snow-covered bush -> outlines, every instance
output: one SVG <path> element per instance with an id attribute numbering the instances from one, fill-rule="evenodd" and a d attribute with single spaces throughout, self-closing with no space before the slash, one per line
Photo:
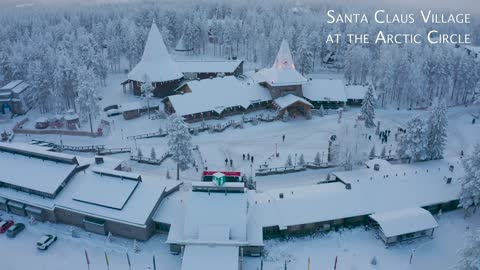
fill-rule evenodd
<path id="1" fill-rule="evenodd" d="M 467 232 L 465 236 L 465 242 L 464 247 L 459 250 L 457 254 L 459 258 L 457 264 L 455 265 L 455 269 L 460 270 L 476 270 L 480 269 L 480 229 L 475 230 L 477 231 L 471 232 Z"/>

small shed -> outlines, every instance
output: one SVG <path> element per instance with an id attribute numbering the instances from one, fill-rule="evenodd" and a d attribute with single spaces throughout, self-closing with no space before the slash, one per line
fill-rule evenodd
<path id="1" fill-rule="evenodd" d="M 141 102 L 135 101 L 137 102 L 132 102 L 124 104 L 121 105 L 121 109 L 125 120 L 128 120 L 140 117 L 141 116 L 141 112 L 142 106 L 140 103 Z"/>
<path id="2" fill-rule="evenodd" d="M 372 214 L 368 216 L 379 226 L 378 234 L 383 241 L 384 241 L 385 245 L 392 245 L 399 242 L 426 236 L 432 237 L 435 229 L 439 226 L 437 222 L 430 212 L 420 207 L 413 208 L 409 208 Z"/>
<path id="3" fill-rule="evenodd" d="M 80 126 L 80 122 L 78 114 L 77 114 L 72 110 L 68 110 L 66 115 L 64 117 L 65 122 L 68 129 L 72 129 L 72 130 L 76 129 Z"/>

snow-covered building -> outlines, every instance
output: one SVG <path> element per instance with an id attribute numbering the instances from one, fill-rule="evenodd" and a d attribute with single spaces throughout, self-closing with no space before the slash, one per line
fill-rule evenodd
<path id="1" fill-rule="evenodd" d="M 345 85 L 344 81 L 340 79 L 314 79 L 303 85 L 303 96 L 317 108 L 318 108 L 322 105 L 326 108 L 337 108 L 342 106 L 347 100 Z"/>
<path id="2" fill-rule="evenodd" d="M 184 117 L 186 121 L 191 122 L 214 118 L 251 111 L 267 107 L 271 99 L 268 90 L 257 84 L 242 80 L 232 76 L 228 76 L 221 78 L 216 78 L 190 81 L 181 87 L 184 94 L 170 96 L 164 99 L 165 107 L 165 111 L 170 114 L 175 113 Z"/>
<path id="3" fill-rule="evenodd" d="M 33 90 L 29 84 L 21 80 L 15 80 L 0 88 L 0 113 L 5 114 L 8 108 L 13 114 L 23 114 L 30 110 L 34 104 Z"/>
<path id="4" fill-rule="evenodd" d="M 17 143 L 8 144 L 0 142 L 0 164 L 5 165 L 1 169 L 2 178 L 0 184 L 0 209 L 17 215 L 32 216 L 39 221 L 46 221 L 69 224 L 83 228 L 88 231 L 105 235 L 109 233 L 120 236 L 142 240 L 148 239 L 156 230 L 152 217 L 162 199 L 179 188 L 179 183 L 172 181 L 120 171 L 122 161 L 106 157 L 88 158 L 65 154 L 52 152 L 43 147 Z"/>
<path id="5" fill-rule="evenodd" d="M 414 208 L 409 208 L 372 214 L 368 216 L 378 225 L 378 233 L 380 237 L 386 245 L 391 245 L 399 242 L 427 236 L 429 237 L 433 237 L 434 229 L 440 226 L 430 212 L 420 207 L 412 207 Z"/>
<path id="6" fill-rule="evenodd" d="M 260 228 L 249 227 L 248 194 L 243 182 L 230 182 L 218 183 L 211 181 L 209 182 L 192 182 L 192 190 L 188 192 L 182 192 L 176 193 L 166 199 L 154 216 L 155 221 L 163 224 L 168 223 L 169 230 L 166 243 L 170 244 L 170 251 L 175 254 L 179 254 L 183 248 L 182 270 L 199 269 L 239 269 L 239 254 L 257 256 L 261 255 L 263 248 L 263 241 Z M 219 254 L 223 257 L 218 258 Z"/>
<path id="7" fill-rule="evenodd" d="M 249 214 L 253 216 L 250 221 L 263 228 L 263 237 L 290 234 L 301 234 L 318 230 L 328 230 L 335 227 L 367 224 L 371 222 L 369 215 L 397 211 L 402 209 L 420 207 L 434 213 L 441 209 L 444 211 L 457 209 L 461 184 L 459 178 L 464 174 L 463 169 L 459 160 L 440 160 L 417 163 L 386 166 L 381 165 L 359 170 L 334 172 L 330 176 L 330 180 L 316 185 L 272 190 L 254 194 L 249 202 Z M 409 222 L 414 223 L 418 221 L 414 218 L 408 218 Z"/>
<path id="8" fill-rule="evenodd" d="M 236 60 L 228 61 L 176 61 L 186 78 L 211 78 L 209 79 L 189 81 L 178 88 L 177 92 L 182 94 L 170 96 L 164 99 L 165 111 L 170 114 L 175 113 L 184 117 L 186 121 L 191 122 L 237 114 L 264 108 L 273 108 L 277 110 L 279 116 L 283 116 L 288 111 L 289 115 L 294 116 L 300 115 L 307 116 L 312 108 L 318 108 L 322 105 L 326 108 L 339 108 L 349 101 L 353 106 L 363 99 L 366 90 L 352 87 L 347 91 L 344 81 L 339 79 L 307 79 L 295 69 L 295 65 L 287 41 L 283 40 L 273 65 L 269 68 L 262 69 L 247 78 L 240 76 L 243 72 L 243 61 Z M 218 73 L 223 76 L 217 77 Z"/>
<path id="9" fill-rule="evenodd" d="M 154 22 L 151 27 L 146 43 L 142 57 L 140 61 L 128 74 L 128 80 L 122 83 L 125 89 L 126 85 L 128 85 L 135 95 L 141 95 L 141 85 L 147 81 L 151 82 L 154 88 L 153 93 L 155 97 L 163 97 L 174 94 L 174 90 L 180 85 L 184 78 L 183 74 L 176 63 L 171 57 L 166 47 L 156 23 Z"/>
<path id="10" fill-rule="evenodd" d="M 187 80 L 206 79 L 218 77 L 229 76 L 239 76 L 243 75 L 243 65 L 244 61 L 238 60 L 177 60 L 176 62 L 182 72 Z"/>

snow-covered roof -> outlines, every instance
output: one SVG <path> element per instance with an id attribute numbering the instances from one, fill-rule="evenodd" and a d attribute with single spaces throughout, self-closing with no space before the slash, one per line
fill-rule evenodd
<path id="1" fill-rule="evenodd" d="M 247 196 L 243 193 L 226 193 L 190 192 L 186 207 L 184 228 L 183 241 L 194 240 L 208 241 L 209 243 L 234 241 L 247 242 Z M 209 233 L 207 228 L 210 226 L 220 226 L 230 232 L 226 234 L 226 239 Z M 206 236 L 212 237 L 209 240 Z M 202 240 L 200 236 L 204 236 Z"/>
<path id="2" fill-rule="evenodd" d="M 187 84 L 191 92 L 179 95 L 169 96 L 168 98 L 173 106 L 177 114 L 183 116 L 197 113 L 213 111 L 220 113 L 227 108 L 231 107 L 240 106 L 247 109 L 252 104 L 272 100 L 268 90 L 258 85 L 239 80 L 232 76 L 225 76 L 227 77 L 201 80 L 188 82 Z"/>
<path id="3" fill-rule="evenodd" d="M 332 173 L 351 185 L 351 189 L 346 189 L 345 184 L 339 182 L 327 183 L 301 187 L 270 190 L 263 193 L 255 193 L 249 197 L 250 221 L 258 223 L 251 226 L 279 226 L 282 230 L 288 226 L 333 220 L 413 207 L 422 207 L 447 202 L 458 199 L 461 186 L 458 178 L 464 174 L 461 162 L 455 158 L 451 160 L 439 160 L 410 164 L 394 165 L 387 171 L 383 170 L 377 171 L 370 169 L 364 169 L 345 172 L 338 172 Z M 452 182 L 448 185 L 445 177 L 452 177 Z M 454 165 L 454 172 L 449 171 L 450 165 Z M 279 198 L 279 193 L 283 193 L 283 199 Z"/>
<path id="4" fill-rule="evenodd" d="M 202 60 L 178 60 L 176 62 L 180 70 L 184 73 L 233 73 L 238 67 L 242 62 L 241 60 L 206 60 L 208 61 Z"/>
<path id="5" fill-rule="evenodd" d="M 262 227 L 254 226 L 255 223 L 250 222 L 251 214 L 246 204 L 249 195 L 248 192 L 242 193 L 227 193 L 227 197 L 224 192 L 210 192 L 210 197 L 207 192 L 177 192 L 167 197 L 162 201 L 153 218 L 154 221 L 171 224 L 166 243 L 175 243 L 204 244 L 209 243 L 238 245 L 242 245 L 246 244 L 256 246 L 263 246 L 263 240 Z M 200 194 L 201 205 L 197 206 L 192 205 L 190 193 Z M 192 239 L 186 240 L 185 232 L 185 228 L 190 228 L 186 231 L 198 233 L 198 240 Z M 189 217 L 187 221 L 187 206 L 191 208 L 188 211 L 194 211 L 194 207 L 198 207 L 199 213 Z M 232 236 L 227 242 L 224 236 L 227 229 Z M 246 240 L 242 240 L 237 235 L 244 235 L 244 229 L 246 232 Z M 218 233 L 212 232 L 213 228 L 219 229 Z M 198 219 L 200 220 L 198 226 L 194 222 Z M 209 208 L 211 212 L 205 213 Z M 195 232 L 195 227 L 199 230 Z M 238 222 L 247 222 L 242 224 Z M 213 219 L 209 220 L 212 215 Z M 190 223 L 187 227 L 186 223 Z"/>
<path id="6" fill-rule="evenodd" d="M 343 80 L 337 79 L 312 79 L 307 83 L 302 86 L 302 89 L 304 97 L 312 101 L 324 101 L 343 102 L 347 101 L 345 85 Z"/>
<path id="7" fill-rule="evenodd" d="M 435 228 L 439 226 L 437 222 L 429 211 L 419 207 L 415 207 L 411 208 L 407 208 L 403 209 L 384 212 L 376 213 L 368 216 L 377 222 L 385 236 L 388 237 L 396 236 L 425 230 Z"/>
<path id="8" fill-rule="evenodd" d="M 294 69 L 281 69 L 272 67 L 268 68 L 262 69 L 255 73 L 252 78 L 259 83 L 263 83 L 264 82 L 270 84 L 268 85 L 276 86 L 299 85 L 306 83 L 308 80 L 302 76 L 299 72 Z"/>
<path id="9" fill-rule="evenodd" d="M 291 52 L 287 41 L 283 40 L 282 42 L 274 63 L 272 67 L 270 68 L 263 69 L 254 74 L 253 79 L 260 83 L 265 82 L 272 86 L 293 85 L 297 85 L 306 83 L 307 79 L 300 74 L 295 68 Z"/>
<path id="10" fill-rule="evenodd" d="M 282 96 L 277 98 L 273 101 L 276 105 L 279 110 L 280 110 L 284 109 L 293 104 L 299 102 L 311 106 L 309 107 L 313 107 L 313 105 L 309 102 L 303 98 L 297 96 L 292 94 L 287 94 L 289 95 Z"/>
<path id="11" fill-rule="evenodd" d="M 199 269 L 224 270 L 239 270 L 239 248 L 235 246 L 204 245 L 187 245 L 184 251 L 181 270 L 195 270 Z"/>
<path id="12" fill-rule="evenodd" d="M 376 158 L 369 160 L 366 162 L 365 163 L 368 168 L 373 169 L 374 169 L 375 165 L 377 165 L 378 164 L 380 166 L 379 169 L 387 171 L 392 169 L 392 167 L 391 163 L 386 160 L 377 158 Z"/>
<path id="13" fill-rule="evenodd" d="M 0 182 L 31 190 L 48 194 L 53 196 L 61 186 L 75 171 L 78 165 L 46 160 L 25 155 L 10 153 L 12 152 L 0 152 L 0 163 L 2 168 L 1 171 Z"/>
<path id="14" fill-rule="evenodd" d="M 56 162 L 60 162 L 72 164 L 79 164 L 76 156 L 69 154 L 48 151 L 48 148 L 40 146 L 27 144 L 23 143 L 5 143 L 1 142 L 0 145 L 0 152 L 8 152 L 27 156 L 28 157 L 34 157 L 42 159 L 46 159 L 51 160 Z"/>
<path id="15" fill-rule="evenodd" d="M 154 22 L 150 30 L 146 43 L 142 57 L 139 63 L 132 69 L 128 75 L 128 79 L 141 82 L 148 80 L 151 82 L 161 82 L 179 79 L 183 77 L 182 73 L 175 62 L 172 59 L 168 52 L 156 23 Z"/>
<path id="16" fill-rule="evenodd" d="M 178 181 L 159 179 L 158 176 L 142 175 L 142 182 L 98 174 L 99 171 L 107 172 L 118 166 L 121 161 L 112 158 L 104 157 L 104 163 L 95 165 L 75 174 L 54 199 L 46 198 L 24 192 L 20 192 L 7 187 L 0 187 L 0 197 L 34 206 L 47 209 L 61 208 L 83 213 L 88 216 L 111 220 L 143 227 L 151 216 L 164 192 L 170 192 L 180 184 Z M 2 177 L 7 176 L 9 172 L 22 174 L 29 185 L 41 185 L 44 178 L 49 181 L 58 183 L 57 178 L 66 174 L 65 168 L 67 164 L 48 161 L 0 152 L 0 164 L 7 164 L 6 168 L 10 170 L 2 170 Z M 80 163 L 96 164 L 94 158 L 79 157 Z M 86 192 L 90 192 L 88 202 L 77 200 L 78 196 L 86 196 Z M 125 202 L 121 210 L 115 208 L 123 202 Z M 132 192 L 131 183 L 138 183 Z M 49 182 L 47 186 L 42 184 L 41 188 L 49 187 Z M 124 172 L 118 171 L 119 176 Z M 15 159 L 23 157 L 20 161 Z"/>
<path id="17" fill-rule="evenodd" d="M 346 86 L 345 87 L 346 91 L 347 99 L 358 100 L 363 100 L 368 89 L 368 86 L 356 85 L 348 85 Z"/>
<path id="18" fill-rule="evenodd" d="M 77 188 L 74 193 L 72 199 L 75 200 L 87 203 L 111 208 L 121 210 L 127 202 L 137 186 L 141 182 L 134 180 L 114 177 L 110 175 L 100 174 L 94 171 L 88 171 L 82 175 L 82 185 Z"/>
<path id="19" fill-rule="evenodd" d="M 10 91 L 14 88 L 21 83 L 22 83 L 22 80 L 16 80 L 12 81 L 0 88 L 0 92 L 5 91 Z"/>
<path id="20" fill-rule="evenodd" d="M 120 105 L 120 107 L 121 111 L 126 112 L 128 111 L 139 110 L 143 107 L 141 103 L 139 101 L 135 101 L 133 102 L 125 103 Z"/>
<path id="21" fill-rule="evenodd" d="M 23 81 L 21 83 L 14 87 L 11 91 L 16 94 L 19 94 L 26 90 L 26 89 L 30 87 L 30 84 L 27 83 Z"/>

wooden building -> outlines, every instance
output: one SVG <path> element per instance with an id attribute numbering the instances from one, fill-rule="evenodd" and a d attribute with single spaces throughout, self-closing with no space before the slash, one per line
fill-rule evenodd
<path id="1" fill-rule="evenodd" d="M 0 113 L 3 114 L 7 113 L 9 110 L 13 114 L 24 114 L 33 107 L 35 101 L 33 95 L 33 91 L 29 84 L 21 80 L 15 80 L 0 88 Z"/>

